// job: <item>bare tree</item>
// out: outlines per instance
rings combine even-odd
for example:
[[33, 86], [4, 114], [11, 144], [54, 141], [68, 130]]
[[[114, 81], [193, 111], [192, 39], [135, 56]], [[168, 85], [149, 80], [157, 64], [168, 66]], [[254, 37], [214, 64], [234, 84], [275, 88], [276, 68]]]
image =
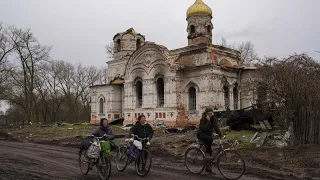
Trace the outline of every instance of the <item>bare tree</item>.
[[301, 144], [310, 143], [320, 143], [319, 139], [320, 137], [320, 123], [316, 121], [316, 116], [314, 116], [310, 119], [304, 119], [306, 115], [301, 116], [301, 111], [304, 113], [311, 114], [320, 109], [320, 96], [319, 94], [320, 90], [319, 86], [320, 82], [320, 64], [311, 58], [304, 54], [298, 55], [296, 54], [282, 60], [275, 58], [267, 58], [264, 65], [260, 70], [261, 76], [261, 80], [259, 83], [260, 94], [262, 95], [261, 102], [267, 105], [276, 107], [275, 118], [278, 124], [288, 128], [290, 122], [292, 121], [294, 126], [295, 131], [296, 142]]
[[254, 45], [249, 41], [245, 42], [244, 42], [239, 45], [238, 45], [236, 49], [239, 51], [240, 51], [241, 59], [241, 64], [246, 64], [251, 63], [257, 61], [258, 57], [256, 51], [255, 53]]
[[[34, 94], [35, 86], [35, 79], [38, 66], [39, 63], [48, 59], [49, 55], [50, 48], [46, 46], [39, 44], [37, 40], [33, 35], [29, 29], [25, 30], [16, 28], [12, 26], [9, 29], [11, 40], [15, 47], [14, 50], [17, 56], [16, 56], [20, 63], [19, 69], [22, 74], [22, 83], [24, 99], [24, 106], [26, 118], [24, 118], [28, 121], [37, 120], [37, 115], [35, 111], [35, 98]], [[20, 79], [16, 77], [15, 78], [19, 84], [21, 83]]]
[[8, 58], [13, 52], [15, 48], [15, 46], [12, 42], [11, 39], [10, 34], [8, 31], [7, 27], [0, 23], [0, 97], [4, 98], [4, 92], [6, 88], [7, 88], [5, 83], [8, 78], [8, 72], [11, 71], [11, 67], [9, 63]]
[[[80, 64], [76, 65], [63, 61], [57, 61], [49, 60], [49, 52], [51, 48], [40, 44], [29, 29], [20, 29], [13, 26], [5, 27], [0, 23], [0, 67], [0, 71], [6, 69], [6, 76], [0, 76], [0, 99], [4, 97], [9, 100], [11, 107], [8, 112], [8, 118], [14, 123], [25, 123], [29, 121], [38, 121], [46, 123], [51, 123], [59, 121], [71, 122], [88, 121], [90, 118], [90, 106], [89, 87], [96, 84], [106, 83], [106, 77], [107, 69], [103, 68], [99, 69], [92, 66], [84, 66]], [[113, 54], [112, 43], [109, 49], [109, 53]], [[9, 64], [11, 69], [7, 69]]]
[[6, 27], [1, 23], [0, 24], [0, 65], [5, 62], [6, 62], [8, 57], [14, 50], [16, 46], [15, 45], [11, 40], [12, 38], [16, 39], [19, 37], [14, 36], [8, 32], [8, 28]]
[[238, 50], [240, 53], [240, 55], [241, 59], [240, 64], [246, 64], [250, 63], [255, 62], [258, 60], [258, 56], [256, 52], [253, 44], [249, 41], [243, 42], [240, 44], [233, 44], [235, 45], [228, 44], [224, 37], [222, 39], [220, 45], [226, 47]]
[[107, 58], [111, 58], [111, 60], [114, 56], [114, 43], [113, 42], [109, 43], [109, 44], [105, 46], [106, 54], [107, 54]]

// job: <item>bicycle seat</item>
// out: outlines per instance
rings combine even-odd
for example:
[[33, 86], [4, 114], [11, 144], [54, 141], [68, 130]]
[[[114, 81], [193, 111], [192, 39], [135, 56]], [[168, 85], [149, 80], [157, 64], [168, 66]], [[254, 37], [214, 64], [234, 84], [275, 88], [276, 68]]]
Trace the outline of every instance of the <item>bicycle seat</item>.
[[197, 143], [200, 145], [205, 145], [205, 144], [202, 140], [198, 139], [197, 138]]

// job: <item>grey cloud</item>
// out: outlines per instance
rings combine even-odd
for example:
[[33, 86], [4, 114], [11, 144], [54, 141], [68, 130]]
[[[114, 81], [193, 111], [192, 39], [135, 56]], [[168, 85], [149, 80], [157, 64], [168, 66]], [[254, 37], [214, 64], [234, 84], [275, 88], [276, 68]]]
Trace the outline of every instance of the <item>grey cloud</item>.
[[[112, 41], [112, 37], [118, 32], [134, 27], [137, 31], [145, 35], [146, 39], [166, 46], [170, 49], [178, 48], [187, 45], [186, 21], [186, 10], [195, 0], [107, 0], [103, 1], [97, 0], [31, 0], [25, 1], [11, 0], [0, 2], [0, 21], [9, 24], [13, 24], [18, 27], [31, 28], [34, 33], [41, 43], [54, 46], [51, 53], [52, 58], [65, 60], [75, 63], [80, 62], [89, 65], [103, 66], [107, 60], [105, 53], [104, 46]], [[239, 1], [231, 0], [203, 0], [213, 9], [214, 43], [219, 42], [223, 36], [230, 42], [238, 43], [249, 40], [254, 43], [260, 56], [278, 56], [282, 57], [294, 53], [308, 52], [311, 56], [320, 59], [320, 53], [313, 52], [320, 50], [319, 46], [320, 38], [319, 34], [320, 30], [319, 11], [320, 1], [316, 0], [243, 0]]]

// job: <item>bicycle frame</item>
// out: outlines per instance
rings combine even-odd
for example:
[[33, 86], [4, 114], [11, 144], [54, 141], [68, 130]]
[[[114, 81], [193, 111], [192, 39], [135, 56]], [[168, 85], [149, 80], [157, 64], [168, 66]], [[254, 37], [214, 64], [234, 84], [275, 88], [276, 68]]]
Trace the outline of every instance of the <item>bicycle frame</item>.
[[[231, 149], [229, 148], [224, 149], [221, 137], [219, 140], [219, 146], [218, 150], [210, 161], [210, 163], [214, 163], [213, 162], [220, 154], [226, 152], [224, 151]], [[202, 147], [205, 145], [200, 145], [199, 148], [205, 155], [205, 152], [203, 152]]]
[[225, 149], [224, 148], [222, 142], [221, 138], [220, 140], [219, 138], [219, 149], [215, 155], [213, 157], [211, 161], [212, 163], [222, 152], [223, 154], [225, 150], [229, 150], [229, 148]]

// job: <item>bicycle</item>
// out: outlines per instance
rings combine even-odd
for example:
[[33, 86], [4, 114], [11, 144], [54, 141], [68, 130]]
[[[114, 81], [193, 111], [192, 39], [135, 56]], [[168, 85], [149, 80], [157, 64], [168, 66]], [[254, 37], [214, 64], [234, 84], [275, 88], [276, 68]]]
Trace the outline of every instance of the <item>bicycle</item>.
[[79, 163], [80, 169], [83, 175], [87, 175], [90, 170], [92, 170], [94, 164], [97, 168], [98, 174], [99, 175], [101, 179], [106, 180], [110, 177], [111, 173], [111, 154], [107, 154], [103, 151], [101, 147], [101, 143], [105, 142], [106, 135], [105, 135], [101, 137], [96, 137], [92, 135], [88, 136], [92, 138], [91, 140], [91, 144], [88, 149], [80, 149], [79, 152]]
[[[206, 159], [205, 156], [205, 150], [204, 143], [200, 140], [198, 138], [198, 142], [187, 149], [185, 153], [185, 164], [188, 170], [194, 174], [198, 174], [202, 173], [206, 166], [213, 164], [214, 164], [214, 160], [217, 159], [217, 166], [219, 171], [223, 177], [227, 179], [234, 180], [241, 178], [242, 176], [245, 172], [245, 162], [242, 156], [237, 152], [228, 148], [226, 150], [223, 146], [221, 138], [220, 137], [218, 150], [216, 153], [213, 157], [213, 158]], [[225, 164], [223, 164], [223, 159], [234, 161], [241, 165], [237, 165], [239, 166], [233, 165], [229, 166]], [[202, 157], [202, 160], [192, 159], [187, 156], [193, 154], [198, 154], [201, 159]], [[199, 170], [192, 170], [191, 165], [201, 164]], [[225, 171], [224, 173], [224, 167], [227, 171], [231, 171], [231, 175], [236, 175], [234, 176], [236, 177], [229, 177]], [[227, 158], [230, 154], [232, 158]], [[238, 171], [238, 175], [234, 174]], [[236, 144], [238, 143], [236, 140]]]
[[[116, 164], [117, 170], [121, 172], [125, 170], [127, 166], [131, 164], [134, 160], [135, 164], [135, 169], [138, 175], [142, 177], [146, 176], [150, 170], [151, 168], [152, 160], [151, 153], [147, 148], [150, 144], [149, 138], [139, 138], [136, 134], [135, 137], [139, 140], [134, 140], [133, 138], [127, 139], [125, 140], [126, 144], [119, 148], [119, 151], [117, 152], [116, 159]], [[121, 159], [124, 163], [122, 166], [121, 163]], [[129, 152], [133, 152], [133, 154], [129, 154], [131, 153]], [[130, 150], [132, 147], [131, 151]], [[141, 165], [142, 167], [139, 166]]]

